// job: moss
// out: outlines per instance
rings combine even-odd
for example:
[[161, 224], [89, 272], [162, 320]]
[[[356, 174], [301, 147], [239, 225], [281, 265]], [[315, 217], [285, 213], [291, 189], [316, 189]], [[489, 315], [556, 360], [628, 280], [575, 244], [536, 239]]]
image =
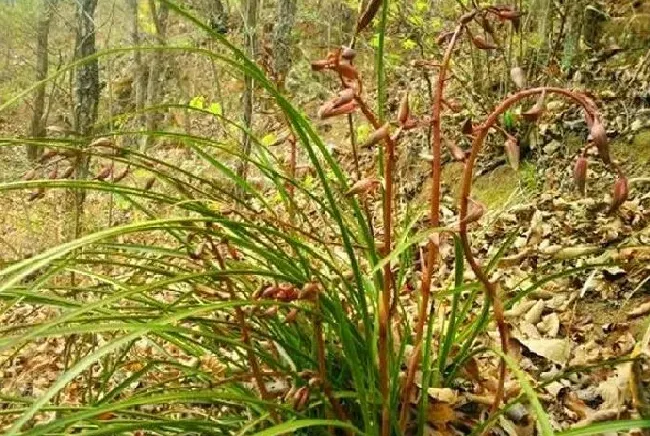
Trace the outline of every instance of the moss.
[[[518, 172], [513, 171], [510, 167], [502, 166], [487, 174], [479, 177], [475, 180], [472, 191], [472, 196], [482, 202], [489, 208], [497, 208], [503, 205], [520, 185], [520, 178], [524, 175], [529, 175], [532, 165], [522, 165], [522, 169]], [[463, 168], [463, 164], [455, 162], [444, 166], [442, 172], [442, 182], [445, 187], [451, 191], [450, 193], [454, 198], [458, 198], [460, 194], [460, 181], [462, 177]], [[523, 179], [527, 180], [531, 177], [527, 176]]]
[[615, 159], [622, 160], [622, 161], [633, 160], [639, 163], [647, 163], [650, 159], [650, 129], [641, 131], [636, 134], [630, 143], [625, 140], [613, 142], [611, 149]]

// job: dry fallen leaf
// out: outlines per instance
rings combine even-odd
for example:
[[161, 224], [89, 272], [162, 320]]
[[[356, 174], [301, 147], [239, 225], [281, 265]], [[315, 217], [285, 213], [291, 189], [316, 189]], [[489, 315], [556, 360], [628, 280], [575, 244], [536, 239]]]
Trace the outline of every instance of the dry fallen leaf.
[[518, 338], [522, 345], [529, 349], [532, 352], [537, 355], [545, 358], [557, 364], [565, 364], [570, 355], [570, 342], [565, 339], [526, 339]]

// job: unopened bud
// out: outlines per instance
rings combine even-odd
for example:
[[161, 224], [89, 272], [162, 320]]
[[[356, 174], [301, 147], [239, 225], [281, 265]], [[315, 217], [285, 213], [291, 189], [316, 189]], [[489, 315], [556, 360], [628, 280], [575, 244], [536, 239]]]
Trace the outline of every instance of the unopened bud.
[[402, 99], [400, 105], [398, 113], [398, 120], [401, 125], [405, 125], [409, 119], [410, 114], [409, 101], [409, 97], [407, 92]]
[[609, 145], [607, 135], [605, 128], [603, 124], [598, 117], [594, 117], [590, 133], [591, 138], [594, 144], [598, 150], [599, 155], [604, 163], [608, 166], [611, 162], [611, 158], [609, 150]]
[[389, 124], [385, 124], [370, 134], [368, 138], [363, 145], [363, 147], [370, 147], [385, 139], [389, 136]]
[[341, 58], [351, 61], [352, 60], [356, 57], [356, 51], [353, 49], [349, 47], [344, 46], [341, 50]]
[[475, 201], [470, 198], [469, 200], [470, 204], [468, 209], [468, 213], [464, 220], [465, 224], [469, 224], [478, 221], [484, 214], [486, 210], [485, 205], [479, 202]]
[[315, 388], [321, 385], [322, 381], [319, 377], [313, 377], [309, 379], [308, 384], [311, 389]]
[[614, 184], [612, 200], [608, 213], [610, 214], [614, 212], [628, 199], [629, 194], [628, 179], [624, 176], [620, 176]]
[[588, 164], [588, 160], [584, 156], [580, 156], [577, 160], [574, 167], [573, 174], [574, 178], [574, 182], [580, 193], [584, 196], [586, 193], [586, 180]]
[[276, 306], [272, 306], [270, 307], [264, 311], [263, 316], [268, 317], [274, 317], [276, 314], [277, 316], [278, 308], [277, 306]]
[[464, 150], [459, 146], [458, 146], [456, 142], [452, 140], [448, 141], [447, 140], [447, 144], [450, 154], [454, 160], [460, 161], [464, 161], [466, 156]]
[[505, 143], [505, 150], [507, 158], [511, 166], [514, 170], [518, 170], [519, 166], [520, 158], [520, 148], [517, 140], [515, 137], [509, 136]]
[[284, 322], [287, 323], [291, 323], [295, 321], [297, 317], [298, 313], [298, 309], [296, 308], [292, 308], [286, 316]]
[[299, 411], [303, 409], [306, 405], [309, 399], [309, 389], [307, 386], [303, 386], [296, 391], [293, 397], [293, 406], [294, 410]]
[[365, 194], [376, 189], [380, 185], [380, 181], [375, 178], [365, 178], [356, 182], [345, 194], [346, 198], [357, 194]]
[[28, 181], [34, 179], [36, 175], [36, 171], [35, 169], [31, 169], [26, 173], [25, 174], [22, 179], [26, 181]]
[[311, 282], [305, 285], [300, 294], [300, 299], [303, 300], [311, 300], [315, 299], [320, 291], [320, 288], [317, 283]]

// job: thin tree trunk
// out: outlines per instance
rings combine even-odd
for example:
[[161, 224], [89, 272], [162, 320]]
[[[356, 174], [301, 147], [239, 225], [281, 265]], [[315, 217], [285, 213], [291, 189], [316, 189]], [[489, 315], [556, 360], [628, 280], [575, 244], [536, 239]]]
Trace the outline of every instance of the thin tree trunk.
[[[75, 89], [76, 101], [74, 114], [75, 130], [82, 138], [92, 135], [98, 114], [99, 93], [100, 95], [98, 60], [94, 59], [80, 65], [76, 72], [76, 85]], [[76, 36], [75, 59], [83, 59], [96, 53], [96, 39], [94, 15], [98, 0], [77, 0], [77, 31]], [[75, 193], [75, 221], [74, 236], [78, 238], [81, 233], [81, 220], [83, 213], [83, 204], [85, 197], [85, 192], [78, 189]], [[77, 155], [76, 168], [76, 178], [82, 180], [88, 178], [89, 162], [89, 157], [84, 156], [80, 151]]]
[[[134, 74], [133, 85], [135, 101], [135, 110], [139, 115], [135, 116], [138, 122], [138, 127], [144, 123], [145, 119], [141, 112], [145, 106], [146, 90], [145, 76], [143, 67], [141, 50], [137, 49], [133, 52], [134, 70]], [[141, 42], [140, 39], [138, 13], [138, 0], [128, 0], [129, 13], [131, 14], [131, 41], [134, 47], [139, 47]]]
[[[151, 107], [159, 103], [159, 90], [161, 87], [160, 81], [162, 66], [163, 50], [156, 50], [153, 54], [150, 64], [146, 94], [146, 106]], [[156, 33], [156, 41], [159, 46], [164, 46], [166, 43], [166, 30], [168, 14], [168, 8], [165, 3], [161, 3], [158, 9], [155, 0], [148, 0]], [[149, 132], [156, 130], [158, 114], [154, 111], [148, 111], [146, 119], [146, 130]], [[151, 136], [147, 135], [144, 148], [148, 148], [152, 140]]]
[[278, 0], [276, 14], [276, 23], [274, 27], [273, 40], [273, 49], [274, 63], [273, 67], [278, 86], [283, 89], [287, 74], [291, 66], [291, 34], [294, 25], [296, 10], [296, 0]]
[[[52, 17], [54, 5], [52, 0], [43, 0], [42, 9], [37, 25], [36, 34], [36, 81], [41, 81], [47, 78], [49, 66], [48, 44], [50, 24]], [[45, 104], [46, 88], [46, 84], [42, 84], [36, 89], [33, 104], [33, 110], [31, 122], [31, 136], [35, 138], [40, 138], [45, 137], [46, 133]], [[28, 159], [35, 161], [43, 149], [29, 143], [26, 148]]]
[[[246, 0], [245, 5], [245, 18], [244, 29], [247, 53], [250, 58], [254, 58], [256, 53], [257, 40], [256, 31], [258, 8], [258, 0]], [[245, 76], [245, 88], [242, 98], [243, 102], [243, 122], [245, 127], [250, 130], [252, 126], [254, 95], [254, 79], [250, 76]], [[251, 152], [251, 136], [245, 131], [242, 140], [242, 152], [244, 157], [239, 163], [237, 170], [237, 175], [246, 180], [248, 167], [247, 160]], [[240, 191], [240, 195], [244, 194]]]

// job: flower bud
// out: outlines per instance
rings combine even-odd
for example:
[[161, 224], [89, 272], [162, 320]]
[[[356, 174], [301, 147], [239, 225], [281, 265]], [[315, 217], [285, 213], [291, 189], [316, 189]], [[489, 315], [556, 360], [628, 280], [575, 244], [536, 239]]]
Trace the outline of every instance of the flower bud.
[[309, 389], [307, 386], [303, 386], [296, 391], [293, 396], [293, 406], [294, 410], [298, 411], [303, 409], [307, 402], [309, 398]]
[[289, 323], [293, 323], [297, 317], [298, 313], [298, 309], [296, 308], [292, 308], [288, 313], [285, 318], [284, 322], [288, 324]]
[[34, 179], [36, 175], [36, 170], [34, 169], [30, 169], [22, 178], [23, 180], [28, 181]]
[[475, 201], [470, 198], [469, 200], [470, 204], [468, 209], [468, 213], [464, 220], [466, 224], [469, 224], [478, 221], [485, 213], [486, 209], [485, 205], [479, 202]]
[[363, 147], [371, 147], [375, 145], [389, 136], [389, 124], [385, 124], [370, 134], [368, 138], [362, 146]]
[[451, 140], [446, 142], [449, 149], [450, 154], [454, 160], [459, 161], [464, 161], [466, 156], [464, 150], [459, 146], [458, 146], [456, 142]]
[[573, 170], [574, 182], [580, 193], [584, 196], [586, 193], [586, 177], [587, 173], [588, 161], [584, 156], [580, 156], [576, 162]]
[[344, 46], [341, 50], [341, 58], [345, 59], [349, 61], [353, 60], [356, 56], [356, 52], [353, 48]]
[[402, 125], [406, 124], [409, 119], [410, 114], [409, 101], [409, 97], [407, 92], [402, 99], [400, 105], [398, 113], [398, 120], [401, 125]]
[[611, 158], [609, 150], [609, 145], [607, 135], [605, 128], [603, 124], [598, 117], [594, 117], [590, 131], [590, 135], [592, 140], [594, 144], [598, 150], [599, 155], [604, 163], [607, 165], [611, 164]]
[[43, 187], [38, 187], [36, 190], [31, 193], [27, 200], [29, 202], [31, 202], [41, 198], [44, 197], [45, 193], [45, 188]]
[[511, 166], [514, 170], [518, 170], [519, 166], [520, 158], [520, 148], [517, 139], [511, 136], [506, 139], [505, 145], [505, 150], [507, 158]]
[[145, 182], [144, 189], [145, 191], [151, 189], [155, 183], [156, 182], [156, 178], [154, 177], [152, 177], [146, 180], [148, 181]]
[[516, 84], [517, 88], [521, 89], [525, 88], [526, 84], [526, 79], [525, 74], [522, 69], [523, 68], [517, 67], [515, 67], [510, 70], [510, 76], [513, 82]]
[[380, 182], [377, 178], [365, 178], [356, 182], [345, 194], [346, 197], [348, 197], [359, 194], [365, 194], [375, 189], [379, 186]]
[[480, 36], [472, 36], [471, 39], [472, 42], [475, 47], [481, 50], [492, 50], [497, 48], [499, 47], [495, 44], [491, 42], [487, 41], [487, 40]]
[[628, 198], [629, 194], [628, 179], [624, 176], [620, 176], [614, 184], [612, 200], [608, 213], [609, 214], [615, 212]]

